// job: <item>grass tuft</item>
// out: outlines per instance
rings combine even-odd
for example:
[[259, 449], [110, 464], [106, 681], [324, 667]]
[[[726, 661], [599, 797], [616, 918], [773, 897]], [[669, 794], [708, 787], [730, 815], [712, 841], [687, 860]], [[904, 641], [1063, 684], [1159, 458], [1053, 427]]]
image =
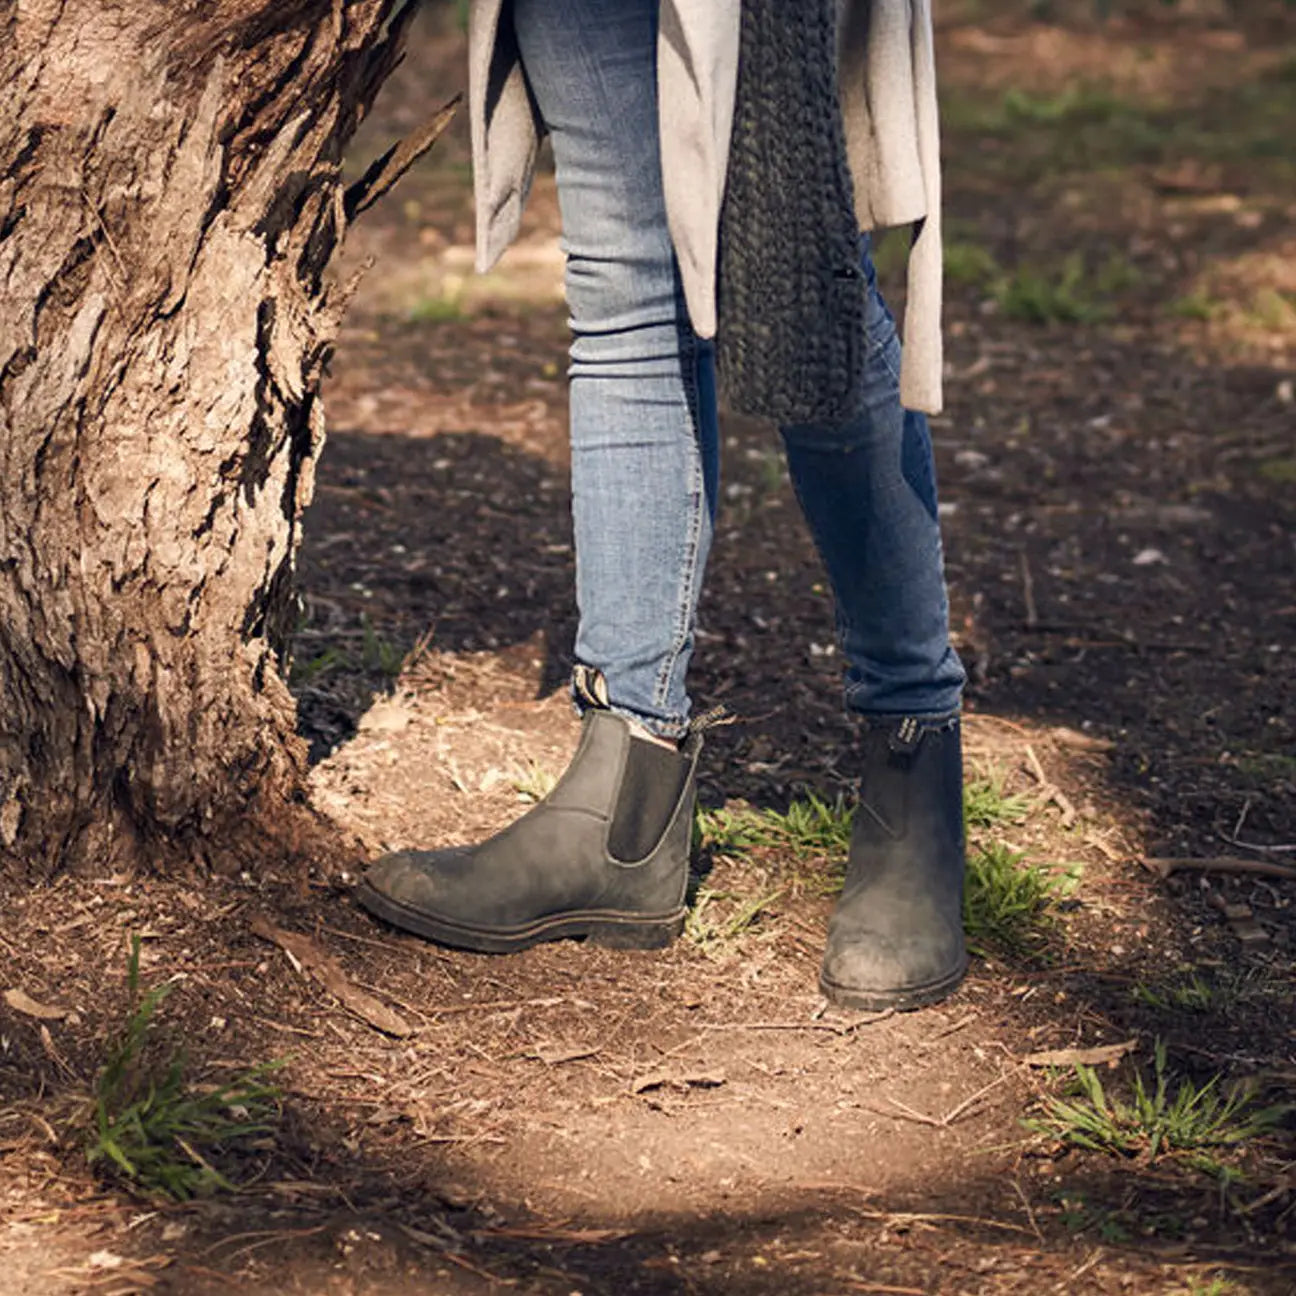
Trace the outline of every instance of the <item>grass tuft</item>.
[[1107, 1093], [1094, 1068], [1076, 1064], [1074, 1093], [1048, 1100], [1043, 1116], [1026, 1121], [1027, 1127], [1073, 1147], [1151, 1162], [1162, 1156], [1187, 1153], [1190, 1164], [1217, 1174], [1222, 1167], [1203, 1150], [1233, 1147], [1277, 1127], [1290, 1109], [1282, 1106], [1258, 1107], [1252, 1094], [1240, 1092], [1226, 1096], [1221, 1091], [1219, 1074], [1202, 1085], [1183, 1077], [1172, 1088], [1165, 1044], [1159, 1039], [1155, 1043], [1153, 1075], [1150, 1084], [1139, 1071], [1135, 1075], [1132, 1094], [1128, 1100]]
[[532, 804], [540, 802], [551, 792], [557, 781], [557, 776], [534, 761], [529, 759], [525, 765], [519, 768], [512, 780], [512, 786], [523, 800]]
[[280, 1090], [266, 1081], [284, 1063], [273, 1062], [248, 1068], [223, 1085], [196, 1089], [185, 1080], [183, 1054], [173, 1054], [160, 1066], [150, 1045], [157, 1011], [174, 986], [161, 984], [141, 994], [139, 980], [140, 937], [135, 935], [127, 964], [130, 1010], [95, 1085], [92, 1128], [87, 1139], [87, 1162], [109, 1177], [146, 1196], [183, 1200], [218, 1189], [232, 1190], [234, 1185], [211, 1164], [211, 1159], [241, 1143], [272, 1131]]
[[1027, 862], [1025, 855], [1001, 842], [991, 842], [969, 849], [964, 892], [964, 926], [970, 946], [980, 954], [993, 949], [1013, 957], [1039, 953], [1055, 925], [1054, 905], [1064, 888], [1061, 879]]
[[950, 283], [980, 287], [994, 282], [1000, 275], [999, 265], [989, 250], [977, 243], [965, 240], [950, 240], [945, 243], [943, 255], [945, 277]]
[[1208, 978], [1196, 970], [1182, 969], [1177, 979], [1155, 984], [1140, 981], [1131, 988], [1131, 998], [1137, 1003], [1159, 1012], [1174, 1012], [1196, 1014], [1225, 1014], [1245, 1005], [1257, 1005], [1281, 993], [1280, 982], [1265, 968], [1247, 968], [1221, 971]]
[[991, 828], [1003, 823], [1020, 823], [1025, 820], [1032, 805], [1031, 797], [1021, 793], [1010, 794], [1006, 792], [1004, 776], [999, 771], [991, 770], [964, 780], [964, 819], [966, 827], [970, 830]]
[[784, 893], [782, 888], [763, 895], [744, 897], [736, 893], [703, 887], [698, 893], [686, 919], [684, 936], [707, 953], [717, 953], [751, 930], [765, 913]]
[[1090, 290], [1095, 281], [1088, 273], [1081, 253], [1071, 253], [1054, 273], [1026, 263], [996, 281], [994, 296], [1005, 316], [1030, 323], [1041, 324], [1064, 323], [1080, 324], [1097, 322], [1108, 316], [1111, 307], [1095, 299]]
[[794, 800], [785, 812], [758, 809], [742, 804], [698, 811], [697, 824], [701, 843], [718, 856], [738, 856], [753, 848], [785, 849], [799, 859], [818, 857], [844, 857], [849, 846], [854, 810], [843, 795], [828, 802], [812, 793], [807, 798]]
[[368, 614], [362, 614], [361, 621], [363, 636], [362, 655], [363, 665], [366, 670], [379, 673], [390, 682], [396, 680], [400, 675], [406, 655], [400, 647], [385, 638], [377, 629]]

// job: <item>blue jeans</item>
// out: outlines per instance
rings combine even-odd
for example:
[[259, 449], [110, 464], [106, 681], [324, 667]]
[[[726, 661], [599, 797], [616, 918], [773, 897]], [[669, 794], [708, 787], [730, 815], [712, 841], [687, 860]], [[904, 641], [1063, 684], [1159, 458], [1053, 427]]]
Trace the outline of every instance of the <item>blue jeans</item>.
[[[661, 179], [656, 93], [657, 0], [513, 0], [514, 24], [529, 85], [552, 140], [566, 256], [566, 292], [572, 332], [570, 383], [573, 512], [579, 616], [575, 658], [603, 672], [611, 706], [662, 735], [679, 736], [690, 711], [685, 679], [694, 641], [695, 615], [714, 525], [719, 460], [714, 348], [690, 327], [667, 225]], [[951, 646], [931, 447], [926, 420], [898, 403], [899, 343], [893, 319], [878, 292], [865, 238], [862, 255], [869, 286], [867, 397], [858, 416], [844, 425], [782, 427], [791, 479], [834, 589], [848, 709], [867, 715], [945, 716], [958, 708], [965, 673]]]

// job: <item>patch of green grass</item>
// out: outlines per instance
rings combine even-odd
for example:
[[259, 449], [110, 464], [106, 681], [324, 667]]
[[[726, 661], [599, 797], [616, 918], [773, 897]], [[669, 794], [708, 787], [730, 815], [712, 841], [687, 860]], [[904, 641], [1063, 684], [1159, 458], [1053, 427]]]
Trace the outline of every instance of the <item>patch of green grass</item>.
[[1184, 969], [1177, 978], [1163, 983], [1136, 982], [1130, 993], [1135, 1002], [1158, 1011], [1198, 1014], [1212, 1013], [1225, 1014], [1247, 1004], [1258, 1004], [1286, 990], [1265, 967], [1220, 970], [1217, 975], [1207, 976], [1194, 969]]
[[406, 655], [399, 646], [385, 639], [378, 631], [369, 615], [365, 614], [360, 617], [363, 635], [362, 648], [362, 661], [365, 669], [379, 673], [392, 682], [400, 675]]
[[1190, 1214], [1182, 1210], [1147, 1211], [1137, 1197], [1127, 1199], [1119, 1205], [1100, 1198], [1095, 1201], [1068, 1184], [1051, 1191], [1049, 1196], [1056, 1209], [1059, 1222], [1073, 1236], [1090, 1235], [1105, 1243], [1120, 1245], [1137, 1238], [1180, 1239], [1190, 1228]]
[[1105, 297], [1118, 296], [1129, 292], [1143, 283], [1143, 273], [1122, 252], [1111, 252], [1098, 267], [1093, 277], [1093, 284], [1097, 294]]
[[1077, 252], [1069, 255], [1058, 268], [1051, 270], [1023, 262], [993, 285], [993, 295], [1004, 315], [1010, 318], [1037, 324], [1072, 323], [1092, 323], [1107, 318], [1111, 312], [1110, 305], [1095, 298], [1096, 281], [1087, 273], [1083, 255]]
[[174, 986], [162, 983], [141, 994], [139, 975], [140, 937], [134, 936], [128, 961], [129, 1012], [95, 1084], [92, 1127], [87, 1140], [87, 1163], [145, 1196], [183, 1200], [217, 1189], [231, 1190], [234, 1186], [210, 1163], [213, 1157], [272, 1131], [280, 1092], [267, 1078], [284, 1063], [274, 1062], [248, 1068], [221, 1085], [197, 1089], [186, 1081], [183, 1054], [175, 1053], [161, 1064], [151, 1043], [157, 1011]]
[[1093, 1233], [1106, 1243], [1117, 1244], [1128, 1242], [1133, 1235], [1128, 1221], [1118, 1212], [1105, 1205], [1091, 1203], [1082, 1195], [1064, 1191], [1053, 1198], [1057, 1203], [1059, 1221], [1070, 1235]]
[[1024, 821], [1031, 806], [1031, 798], [1021, 793], [1006, 793], [1004, 775], [994, 769], [964, 779], [964, 821], [968, 830], [987, 829], [1005, 823], [1020, 823]]
[[1030, 863], [1022, 852], [1016, 851], [1001, 842], [991, 842], [968, 850], [963, 909], [964, 927], [971, 947], [982, 954], [992, 949], [1011, 956], [1038, 954], [1056, 923], [1054, 906], [1064, 887], [1059, 877]]
[[1220, 1275], [1217, 1275], [1205, 1280], [1193, 1281], [1188, 1288], [1184, 1289], [1184, 1296], [1242, 1296], [1244, 1289], [1234, 1282]]
[[716, 855], [735, 856], [754, 848], [784, 849], [799, 859], [814, 857], [844, 857], [849, 846], [854, 810], [842, 795], [829, 802], [812, 793], [807, 798], [794, 800], [785, 812], [757, 809], [742, 804], [698, 811], [697, 824], [701, 844], [709, 847]]
[[999, 265], [989, 250], [977, 243], [968, 240], [955, 239], [945, 242], [943, 253], [945, 279], [951, 283], [972, 286], [983, 286], [996, 280], [1000, 275]]
[[[1235, 766], [1243, 774], [1256, 780], [1296, 780], [1296, 756], [1278, 752], [1241, 753], [1235, 759]], [[1284, 467], [1275, 479], [1284, 483], [1296, 483], [1296, 459], [1275, 461]], [[1264, 469], [1270, 465], [1261, 465], [1261, 474], [1267, 476]]]
[[1012, 172], [1037, 177], [1043, 174], [1153, 160], [1162, 154], [1175, 133], [1175, 116], [1159, 106], [1141, 103], [1118, 95], [1101, 83], [1073, 84], [1055, 94], [1041, 94], [1014, 86], [997, 98], [951, 90], [942, 97], [943, 117], [951, 137], [964, 132], [972, 138], [1012, 140], [1013, 148], [1000, 152], [998, 162]]
[[[846, 797], [840, 795], [830, 801], [811, 793], [790, 803], [785, 812], [755, 808], [740, 802], [714, 809], [698, 808], [696, 824], [697, 843], [722, 856], [738, 856], [753, 848], [784, 849], [799, 858], [844, 856], [848, 851], [855, 809]], [[1002, 776], [993, 771], [967, 778], [964, 791], [964, 817], [969, 828], [988, 828], [1005, 822], [1018, 823], [1025, 819], [1031, 803], [1027, 795], [1006, 793]]]
[[346, 664], [346, 654], [336, 647], [330, 647], [310, 659], [294, 658], [289, 671], [289, 682], [292, 687], [305, 687], [317, 681], [330, 672]]
[[1286, 332], [1296, 329], [1296, 295], [1271, 288], [1263, 288], [1255, 294], [1245, 313], [1249, 321], [1266, 330], [1276, 332]]
[[1106, 125], [1137, 110], [1135, 106], [1113, 94], [1110, 89], [1097, 84], [1075, 84], [1067, 87], [1055, 94], [1039, 94], [1017, 87], [1010, 88], [1004, 93], [1000, 106], [1001, 119], [1004, 125], [1022, 124], [1037, 125], [1064, 125], [1073, 126], [1084, 123]]
[[464, 318], [464, 312], [459, 294], [432, 296], [424, 296], [417, 299], [408, 309], [407, 317], [411, 322], [436, 324], [458, 322]]
[[1056, 923], [1055, 905], [1067, 889], [1067, 876], [1031, 863], [1025, 854], [990, 836], [994, 828], [1024, 822], [1033, 804], [1030, 797], [1022, 793], [1006, 793], [1004, 776], [994, 769], [964, 779], [964, 823], [969, 838], [964, 893], [964, 927], [972, 948], [984, 954], [992, 949], [1010, 956], [1038, 954]]
[[1216, 1174], [1223, 1169], [1206, 1151], [1234, 1147], [1276, 1128], [1290, 1109], [1281, 1106], [1259, 1107], [1250, 1093], [1223, 1094], [1219, 1074], [1202, 1084], [1183, 1076], [1172, 1085], [1164, 1042], [1156, 1040], [1151, 1083], [1136, 1071], [1132, 1092], [1128, 1100], [1109, 1093], [1093, 1068], [1077, 1064], [1073, 1094], [1048, 1100], [1043, 1115], [1025, 1122], [1027, 1127], [1062, 1143], [1092, 1151], [1151, 1162], [1161, 1157], [1185, 1153], [1190, 1164]]
[[1131, 996], [1136, 1002], [1161, 1011], [1177, 1010], [1198, 1013], [1206, 1013], [1216, 1007], [1221, 997], [1217, 987], [1205, 980], [1198, 973], [1193, 973], [1188, 979], [1164, 985], [1136, 984], [1131, 991]]
[[1179, 318], [1204, 321], [1208, 321], [1218, 316], [1224, 308], [1224, 304], [1204, 290], [1197, 290], [1168, 302], [1167, 309], [1170, 314]]
[[1171, 100], [1119, 92], [1101, 81], [1071, 84], [1053, 94], [1013, 88], [997, 95], [949, 85], [942, 94], [942, 116], [950, 154], [949, 176], [956, 187], [961, 174], [971, 170], [1028, 185], [1066, 173], [1120, 173], [1139, 165], [1179, 164], [1188, 159], [1231, 166], [1249, 159], [1248, 188], [1253, 191], [1271, 184], [1287, 190], [1296, 174], [1291, 159], [1290, 124], [1296, 111], [1296, 83], [1283, 65], [1267, 76], [1241, 78], [1238, 84]]
[[686, 918], [684, 931], [686, 938], [708, 953], [717, 953], [754, 928], [761, 918], [784, 893], [782, 888], [763, 894], [747, 896], [705, 887], [699, 890]]
[[1273, 459], [1259, 463], [1257, 471], [1265, 479], [1276, 484], [1285, 485], [1296, 484], [1296, 459]]

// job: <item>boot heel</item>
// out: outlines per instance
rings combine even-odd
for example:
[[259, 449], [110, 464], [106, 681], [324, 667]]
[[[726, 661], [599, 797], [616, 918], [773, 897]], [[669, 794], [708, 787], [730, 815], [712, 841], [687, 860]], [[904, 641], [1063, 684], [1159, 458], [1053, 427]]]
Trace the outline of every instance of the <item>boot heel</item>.
[[686, 916], [682, 914], [653, 922], [600, 922], [591, 924], [587, 932], [587, 939], [605, 948], [624, 950], [665, 948], [674, 942], [683, 931]]

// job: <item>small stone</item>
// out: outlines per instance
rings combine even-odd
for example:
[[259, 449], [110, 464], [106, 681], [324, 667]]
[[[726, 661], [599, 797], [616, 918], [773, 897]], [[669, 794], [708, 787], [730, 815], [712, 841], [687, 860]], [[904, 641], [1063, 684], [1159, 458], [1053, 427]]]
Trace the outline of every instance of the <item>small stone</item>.
[[1146, 566], [1169, 563], [1167, 557], [1161, 550], [1151, 547], [1140, 550], [1133, 558], [1132, 563], [1136, 566]]

